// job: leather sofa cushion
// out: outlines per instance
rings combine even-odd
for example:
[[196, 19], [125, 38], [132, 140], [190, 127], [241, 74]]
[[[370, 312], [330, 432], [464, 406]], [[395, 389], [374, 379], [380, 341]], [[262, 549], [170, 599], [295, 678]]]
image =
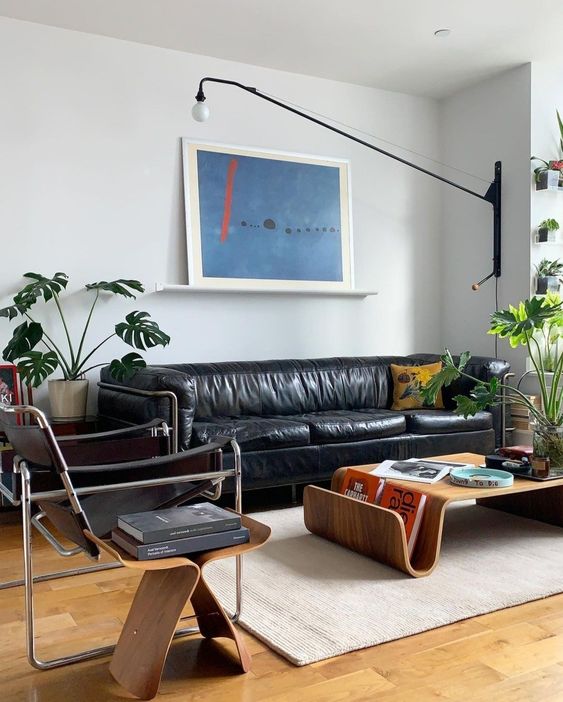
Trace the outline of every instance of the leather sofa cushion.
[[290, 419], [306, 423], [310, 431], [311, 443], [320, 444], [373, 439], [399, 435], [405, 431], [406, 424], [403, 414], [386, 410], [375, 409], [359, 411], [340, 410], [292, 415]]
[[308, 445], [310, 441], [309, 427], [305, 423], [283, 419], [277, 419], [253, 417], [214, 417], [207, 420], [193, 422], [192, 431], [193, 446], [207, 443], [219, 436], [228, 436], [236, 439], [242, 450], [248, 451]]
[[493, 427], [492, 416], [490, 412], [482, 411], [471, 417], [466, 418], [448, 410], [426, 409], [413, 409], [411, 410], [403, 410], [401, 414], [405, 415], [407, 431], [416, 434], [435, 434], [452, 433], [487, 430]]

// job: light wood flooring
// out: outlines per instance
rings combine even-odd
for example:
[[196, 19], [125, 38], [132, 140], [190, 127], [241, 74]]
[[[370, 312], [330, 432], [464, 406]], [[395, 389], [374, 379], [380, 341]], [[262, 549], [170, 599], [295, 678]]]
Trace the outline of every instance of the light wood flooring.
[[[157, 700], [172, 702], [223, 702], [246, 701], [353, 702], [361, 700], [395, 701], [460, 700], [476, 702], [563, 702], [563, 595], [557, 596], [471, 619], [422, 634], [300, 668], [291, 665], [248, 634], [244, 635], [253, 658], [252, 672], [240, 676], [229, 657], [230, 641], [224, 647], [193, 637], [173, 642]], [[115, 642], [139, 578], [123, 568], [42, 583], [37, 586], [38, 654], [46, 658], [86, 648]], [[43, 672], [31, 668], [25, 658], [22, 588], [0, 591], [0, 702], [112, 702], [131, 698], [111, 679], [106, 658]], [[0, 524], [0, 581], [11, 579], [21, 574], [20, 535], [17, 524]], [[80, 558], [62, 560], [37, 536], [35, 551], [38, 573], [80, 563]]]

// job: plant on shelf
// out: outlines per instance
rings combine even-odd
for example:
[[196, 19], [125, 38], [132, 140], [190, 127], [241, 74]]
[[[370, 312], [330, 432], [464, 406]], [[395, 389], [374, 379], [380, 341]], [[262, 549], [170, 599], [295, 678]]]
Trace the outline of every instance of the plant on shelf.
[[536, 290], [536, 294], [541, 295], [549, 292], [558, 293], [563, 272], [563, 264], [558, 259], [554, 261], [550, 261], [544, 258], [535, 266], [537, 275]]
[[495, 377], [488, 382], [465, 373], [465, 369], [471, 357], [469, 351], [461, 354], [457, 363], [447, 348], [442, 358], [443, 368], [427, 382], [422, 392], [427, 403], [433, 403], [441, 389], [459, 378], [467, 378], [475, 383], [469, 395], [456, 395], [453, 399], [456, 404], [456, 412], [467, 418], [488, 407], [504, 403], [526, 407], [535, 424], [533, 439], [535, 455], [549, 457], [552, 473], [563, 475], [563, 354], [558, 354], [552, 359], [553, 376], [548, 379], [546, 365], [546, 349], [542, 348], [541, 336], [556, 328], [561, 328], [563, 324], [562, 300], [556, 295], [543, 298], [536, 297], [492, 314], [489, 333], [509, 340], [511, 348], [526, 347], [538, 380], [542, 404], [541, 408], [532, 403], [529, 398], [516, 387], [501, 382]]
[[[534, 169], [536, 185], [536, 189], [548, 189], [548, 187], [558, 188], [563, 186], [563, 122], [558, 111], [556, 111], [559, 134], [559, 140], [560, 154], [557, 159], [545, 160], [535, 156], [531, 156], [531, 161], [538, 161], [542, 164]], [[550, 176], [550, 172], [553, 172], [553, 181]]]
[[555, 233], [560, 227], [559, 223], [555, 219], [551, 218], [547, 218], [542, 221], [538, 226], [538, 236], [537, 241], [541, 243], [542, 242], [552, 241], [555, 240]]
[[[67, 288], [68, 278], [67, 273], [57, 272], [50, 279], [38, 273], [28, 272], [22, 276], [30, 281], [14, 296], [12, 305], [0, 309], [0, 317], [6, 317], [10, 321], [21, 316], [25, 319], [13, 331], [12, 337], [2, 352], [5, 361], [16, 363], [23, 382], [36, 388], [59, 368], [65, 381], [81, 381], [81, 400], [86, 407], [87, 380], [83, 376], [89, 371], [106, 363], [90, 364], [96, 352], [113, 337], [117, 336], [128, 345], [138, 350], [145, 350], [159, 345], [166, 346], [171, 339], [145, 311], [133, 311], [126, 315], [125, 320], [115, 325], [113, 332], [91, 347], [85, 347], [88, 332], [94, 311], [101, 295], [107, 293], [135, 299], [135, 292], [141, 293], [145, 291], [140, 281], [121, 279], [89, 283], [84, 288], [94, 296], [79, 337], [72, 340], [59, 295]], [[32, 316], [31, 310], [40, 300], [55, 305], [66, 346], [66, 351], [54, 340], [52, 331], [48, 334], [43, 325]], [[111, 375], [118, 380], [124, 380], [147, 365], [139, 353], [131, 352], [118, 359], [113, 359], [110, 364]], [[61, 381], [48, 381], [52, 406], [55, 387], [52, 383], [59, 383], [58, 393]], [[54, 416], [63, 416], [57, 412], [53, 412]], [[81, 409], [77, 416], [84, 416]]]

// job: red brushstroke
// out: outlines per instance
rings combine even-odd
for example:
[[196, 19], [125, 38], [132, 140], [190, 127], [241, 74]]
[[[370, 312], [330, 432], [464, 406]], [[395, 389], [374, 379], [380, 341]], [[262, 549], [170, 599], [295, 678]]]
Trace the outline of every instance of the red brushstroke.
[[232, 198], [234, 181], [234, 177], [238, 166], [238, 161], [233, 158], [229, 163], [227, 174], [226, 188], [225, 192], [224, 211], [222, 224], [220, 241], [223, 243], [227, 240], [231, 214]]

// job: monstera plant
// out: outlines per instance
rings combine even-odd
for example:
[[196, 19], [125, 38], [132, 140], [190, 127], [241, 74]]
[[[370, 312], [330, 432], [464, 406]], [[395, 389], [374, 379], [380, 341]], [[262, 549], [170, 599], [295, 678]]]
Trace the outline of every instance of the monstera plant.
[[[93, 297], [85, 322], [76, 338], [72, 338], [63, 309], [60, 296], [67, 286], [69, 277], [66, 273], [57, 272], [50, 279], [38, 273], [28, 272], [23, 277], [29, 281], [14, 297], [11, 305], [0, 309], [0, 316], [11, 320], [23, 318], [13, 331], [12, 337], [2, 352], [4, 360], [15, 363], [24, 382], [36, 388], [58, 369], [66, 381], [81, 381], [87, 384], [83, 378], [87, 372], [106, 363], [92, 363], [94, 356], [103, 345], [116, 336], [134, 349], [144, 350], [157, 346], [166, 346], [171, 339], [145, 311], [133, 311], [126, 315], [125, 320], [116, 324], [112, 332], [98, 343], [86, 345], [88, 332], [95, 309], [101, 295], [110, 294], [136, 299], [135, 293], [145, 292], [140, 281], [121, 279], [89, 283], [84, 287]], [[55, 334], [46, 330], [41, 322], [37, 321], [32, 312], [38, 302], [51, 303], [56, 309], [64, 341], [61, 345], [55, 339]], [[135, 352], [129, 352], [120, 359], [113, 359], [110, 364], [111, 375], [118, 380], [124, 380], [146, 365], [141, 355]]]
[[461, 354], [457, 363], [447, 349], [442, 357], [443, 369], [430, 379], [422, 390], [423, 395], [429, 404], [433, 404], [440, 389], [462, 376], [474, 381], [473, 390], [468, 395], [458, 395], [453, 398], [456, 404], [456, 411], [466, 417], [473, 415], [489, 406], [504, 403], [525, 406], [535, 425], [533, 440], [535, 455], [549, 457], [552, 473], [563, 474], [563, 353], [557, 353], [553, 344], [563, 328], [562, 301], [558, 295], [551, 294], [543, 298], [536, 297], [492, 314], [489, 333], [507, 339], [513, 348], [521, 346], [526, 347], [539, 384], [541, 400], [541, 408], [537, 406], [522, 392], [516, 387], [502, 383], [496, 378], [486, 381], [473, 377], [465, 371], [470, 358], [469, 351]]

